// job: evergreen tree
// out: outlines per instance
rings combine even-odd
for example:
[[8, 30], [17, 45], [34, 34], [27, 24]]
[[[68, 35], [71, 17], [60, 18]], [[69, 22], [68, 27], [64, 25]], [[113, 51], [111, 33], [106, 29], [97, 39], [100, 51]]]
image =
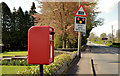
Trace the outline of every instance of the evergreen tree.
[[30, 15], [32, 15], [36, 13], [38, 13], [34, 10], [36, 9], [35, 4], [33, 1], [32, 4], [30, 11], [29, 10]]
[[24, 24], [25, 22], [23, 30], [24, 32], [22, 35], [24, 36], [24, 40], [23, 38], [24, 43], [23, 47], [27, 50], [27, 43], [28, 35], [28, 31], [31, 26], [34, 26], [34, 21], [33, 17], [29, 15], [28, 11], [25, 11]]
[[16, 25], [16, 21], [17, 13], [15, 8], [14, 6], [13, 10], [11, 22], [11, 28], [12, 26], [11, 31], [15, 32], [13, 31], [16, 31], [16, 27], [15, 29]]
[[17, 49], [23, 50], [27, 50], [27, 40], [28, 36], [27, 36], [29, 28], [34, 25], [34, 21], [33, 17], [29, 15], [28, 11], [25, 11], [25, 13], [23, 12], [21, 7], [19, 7], [19, 9], [17, 11], [17, 17], [16, 21], [17, 19], [16, 24], [16, 29], [17, 27], [16, 32], [17, 41], [16, 39], [17, 46]]
[[13, 7], [13, 12], [16, 12], [16, 9], [17, 8]]
[[0, 2], [0, 44], [2, 44], [2, 24], [1, 20], [2, 16], [2, 4]]
[[11, 48], [9, 49], [13, 50], [17, 50], [17, 45], [16, 47], [17, 43], [17, 35], [16, 37], [17, 33], [16, 27], [17, 17], [17, 13], [15, 7], [13, 9], [11, 22], [11, 36], [12, 40], [11, 38], [11, 44], [10, 42]]
[[28, 38], [27, 36], [29, 28], [34, 25], [34, 19], [28, 12], [28, 11], [25, 12], [25, 14], [20, 6], [16, 12], [16, 10], [14, 6], [12, 14], [9, 8], [6, 3], [2, 2], [0, 5], [2, 10], [0, 10], [2, 14], [1, 13], [2, 19], [2, 36], [3, 36], [2, 40], [4, 45], [3, 48], [3, 52], [5, 51], [16, 50], [14, 51], [21, 50], [27, 50], [27, 38]]
[[10, 35], [11, 27], [11, 13], [10, 9], [6, 3], [4, 2], [1, 3], [2, 7], [2, 40], [4, 45], [3, 48], [3, 53], [6, 49], [7, 51], [10, 47], [10, 43], [11, 39], [10, 41], [11, 37]]
[[[17, 11], [17, 17], [16, 26], [17, 30], [16, 28], [17, 35], [16, 33], [17, 39], [17, 45], [18, 43], [17, 48], [19, 48], [20, 50], [24, 47], [22, 47], [23, 45], [23, 41], [24, 35], [23, 37], [24, 31], [23, 32], [24, 26], [24, 22], [25, 24], [24, 19], [24, 13], [21, 7], [19, 7]], [[18, 47], [18, 45], [19, 45], [19, 46]]]

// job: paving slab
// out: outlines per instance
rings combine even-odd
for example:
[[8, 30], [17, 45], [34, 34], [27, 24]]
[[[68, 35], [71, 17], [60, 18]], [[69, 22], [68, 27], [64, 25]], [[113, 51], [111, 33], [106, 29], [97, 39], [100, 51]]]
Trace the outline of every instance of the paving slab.
[[92, 75], [93, 74], [91, 62], [91, 57], [89, 53], [82, 53], [82, 55], [81, 59], [77, 58], [73, 63], [69, 70], [68, 69], [67, 74], [78, 74], [76, 75], [83, 74]]

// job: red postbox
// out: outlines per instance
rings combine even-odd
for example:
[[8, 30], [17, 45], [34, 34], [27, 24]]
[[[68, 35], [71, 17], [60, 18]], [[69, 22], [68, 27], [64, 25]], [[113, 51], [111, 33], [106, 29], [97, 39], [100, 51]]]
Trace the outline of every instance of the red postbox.
[[54, 29], [52, 27], [48, 26], [34, 26], [30, 28], [28, 32], [28, 64], [46, 64], [46, 65], [51, 63], [54, 62]]

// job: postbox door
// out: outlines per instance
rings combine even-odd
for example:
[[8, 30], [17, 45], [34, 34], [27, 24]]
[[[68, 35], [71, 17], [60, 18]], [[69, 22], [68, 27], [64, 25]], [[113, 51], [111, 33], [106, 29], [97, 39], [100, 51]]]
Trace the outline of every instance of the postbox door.
[[50, 41], [50, 59], [53, 63], [54, 59], [54, 30], [53, 28], [50, 28], [50, 32], [53, 32], [53, 33], [49, 35]]

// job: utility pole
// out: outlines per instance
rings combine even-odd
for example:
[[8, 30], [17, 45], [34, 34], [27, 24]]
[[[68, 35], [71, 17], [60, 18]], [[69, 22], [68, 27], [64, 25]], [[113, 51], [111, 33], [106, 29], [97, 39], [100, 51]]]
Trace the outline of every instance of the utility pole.
[[118, 28], [117, 36], [118, 40], [117, 38], [118, 42], [119, 44], [120, 42], [120, 32], [119, 31], [120, 29]]
[[[81, 38], [81, 32], [78, 32], [78, 55], [80, 59], [81, 57], [81, 40], [82, 36]], [[80, 0], [79, 1], [79, 7], [80, 5]]]
[[113, 32], [113, 24], [112, 27], [112, 43], [114, 43]]

